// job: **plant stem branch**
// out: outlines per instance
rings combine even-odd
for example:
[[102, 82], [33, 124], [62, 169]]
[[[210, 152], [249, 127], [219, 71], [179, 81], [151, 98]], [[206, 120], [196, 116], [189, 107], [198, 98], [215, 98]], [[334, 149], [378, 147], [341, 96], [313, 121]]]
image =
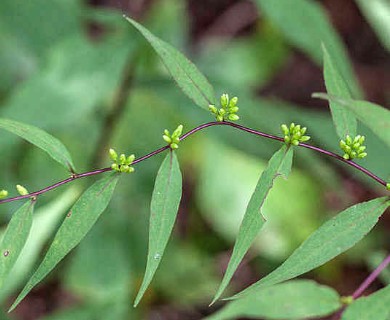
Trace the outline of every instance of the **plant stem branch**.
[[379, 275], [388, 265], [390, 262], [390, 255], [388, 255], [379, 265], [363, 282], [356, 290], [353, 294], [352, 296], [355, 300], [356, 299], [362, 295], [362, 294], [372, 283]]
[[[0, 204], [14, 201], [37, 196], [80, 178], [82, 178], [100, 174], [105, 172], [112, 171], [111, 167], [109, 167], [77, 174], [73, 174], [68, 178], [40, 190], [24, 195], [4, 199], [0, 200]], [[259, 136], [270, 139], [280, 141], [284, 143], [284, 138], [276, 136], [259, 131], [234, 123], [226, 121], [220, 122], [210, 122], [199, 125], [181, 136], [180, 141], [185, 139], [199, 131], [212, 126], [220, 126], [222, 125], [227, 126]], [[298, 146], [310, 149], [334, 158], [347, 164], [355, 168], [386, 187], [387, 183], [382, 179], [363, 167], [350, 160], [346, 160], [341, 156], [332, 152], [304, 143], [300, 143]], [[158, 154], [170, 148], [168, 144], [147, 154], [139, 158], [134, 160], [132, 164], [134, 165]], [[390, 263], [390, 257], [388, 257], [387, 263]]]

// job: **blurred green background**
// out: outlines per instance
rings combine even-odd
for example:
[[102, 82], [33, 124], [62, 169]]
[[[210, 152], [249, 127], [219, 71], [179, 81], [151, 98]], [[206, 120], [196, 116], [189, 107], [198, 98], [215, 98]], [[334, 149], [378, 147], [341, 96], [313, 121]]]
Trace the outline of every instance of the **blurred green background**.
[[[51, 0], [1, 0], [0, 8], [0, 115], [40, 127], [60, 139], [69, 148], [79, 173], [109, 165], [108, 148], [141, 156], [163, 145], [162, 133], [165, 128], [173, 129], [181, 122], [186, 130], [213, 119], [181, 93], [148, 43], [122, 18], [122, 13], [134, 17], [155, 34], [185, 53], [209, 79], [219, 95], [225, 92], [239, 97], [241, 124], [279, 136], [279, 124], [294, 121], [306, 126], [314, 144], [337, 151], [338, 140], [332, 124], [327, 103], [309, 98], [312, 92], [324, 91], [319, 34], [347, 53], [366, 99], [388, 107], [390, 99], [390, 63], [387, 38], [390, 16], [384, 10], [385, 23], [378, 23], [379, 14], [374, 5], [385, 4], [386, 0], [374, 0], [371, 6], [363, 1], [301, 0], [284, 9], [283, 2], [220, 0], [116, 0]], [[4, 313], [37, 264], [67, 210], [94, 178], [78, 181], [39, 197], [30, 239], [0, 296], [2, 319], [201, 319], [221, 306], [208, 307], [226, 267], [242, 216], [258, 178], [278, 144], [225, 127], [208, 129], [186, 140], [178, 152], [184, 179], [183, 196], [175, 229], [164, 258], [148, 292], [137, 309], [133, 309], [132, 303], [143, 276], [147, 251], [149, 205], [155, 176], [163, 156], [159, 155], [137, 165], [135, 174], [122, 177], [107, 210], [83, 242], [10, 314]], [[267, 222], [251, 251], [238, 270], [230, 287], [230, 293], [240, 290], [274, 269], [313, 231], [325, 220], [351, 204], [381, 195], [380, 188], [360, 173], [306, 150], [296, 150], [293, 171], [288, 181], [277, 180], [265, 204], [264, 211]], [[34, 191], [65, 178], [67, 173], [44, 153], [16, 137], [0, 131], [0, 188], [11, 190], [19, 183]], [[373, 232], [356, 247], [307, 276], [334, 287], [342, 294], [350, 295], [390, 246], [390, 218], [385, 215]], [[367, 129], [360, 124], [359, 132], [366, 135], [369, 156], [360, 163], [386, 180], [390, 179], [390, 151]], [[0, 205], [0, 224], [5, 225], [20, 203]], [[299, 3], [307, 3], [320, 13], [320, 18], [301, 10]]]

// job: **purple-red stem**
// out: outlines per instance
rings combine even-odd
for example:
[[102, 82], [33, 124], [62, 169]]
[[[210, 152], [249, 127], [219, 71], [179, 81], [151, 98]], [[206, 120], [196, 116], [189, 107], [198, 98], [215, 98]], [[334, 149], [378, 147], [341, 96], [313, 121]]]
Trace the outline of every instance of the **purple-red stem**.
[[361, 296], [363, 292], [367, 289], [378, 276], [387, 266], [390, 262], [390, 255], [388, 255], [379, 265], [363, 282], [356, 290], [352, 295], [353, 298], [356, 299]]
[[[0, 200], [0, 204], [37, 196], [41, 194], [45, 193], [58, 187], [80, 178], [96, 175], [113, 170], [109, 167], [78, 174], [74, 173], [68, 178], [40, 190], [27, 194]], [[272, 135], [230, 122], [226, 121], [220, 122], [210, 122], [197, 126], [180, 137], [180, 141], [181, 141], [197, 132], [209, 127], [219, 125], [225, 125], [259, 136], [279, 141], [284, 142], [284, 138]], [[387, 183], [382, 179], [363, 167], [350, 160], [346, 160], [341, 156], [332, 152], [304, 143], [300, 143], [298, 146], [304, 147], [324, 154], [343, 162], [357, 169], [370, 177], [379, 183], [386, 187]], [[169, 149], [169, 145], [160, 148], [139, 158], [134, 160], [132, 164], [136, 164], [162, 152]]]

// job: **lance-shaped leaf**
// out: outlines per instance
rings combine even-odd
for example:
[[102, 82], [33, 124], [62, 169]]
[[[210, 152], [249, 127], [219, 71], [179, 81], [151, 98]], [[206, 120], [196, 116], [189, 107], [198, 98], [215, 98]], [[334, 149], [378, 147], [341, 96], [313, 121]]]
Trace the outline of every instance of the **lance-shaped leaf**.
[[147, 262], [144, 278], [134, 303], [134, 307], [138, 304], [150, 283], [159, 265], [174, 225], [177, 214], [182, 192], [182, 179], [178, 161], [174, 151], [170, 151], [165, 158], [158, 172], [156, 179], [151, 201], [151, 211], [149, 229], [149, 244]]
[[95, 223], [108, 204], [110, 200], [119, 177], [119, 174], [115, 173], [101, 179], [96, 182], [82, 194], [68, 213], [56, 234], [53, 241], [48, 250], [43, 260], [9, 310], [12, 311], [31, 290], [37, 284], [50, 273], [59, 262], [82, 240]]
[[341, 307], [340, 298], [337, 292], [331, 288], [321, 285], [309, 280], [294, 280], [284, 283], [265, 288], [251, 295], [230, 302], [218, 312], [206, 319], [209, 320], [214, 320], [237, 319], [242, 317], [274, 319], [304, 319], [329, 315]]
[[30, 200], [14, 213], [10, 221], [0, 244], [0, 288], [2, 287], [4, 282], [15, 263], [27, 240], [32, 224], [32, 216], [35, 200]]
[[379, 105], [366, 101], [347, 99], [321, 93], [314, 93], [313, 97], [324, 99], [335, 102], [350, 110], [356, 117], [359, 120], [369, 128], [381, 139], [390, 147], [390, 111]]
[[348, 306], [342, 316], [342, 320], [373, 320], [371, 319], [380, 320], [386, 320], [390, 319], [390, 310], [389, 306], [390, 302], [390, 284], [388, 286], [366, 297], [362, 297], [358, 299]]
[[146, 39], [152, 46], [176, 82], [183, 92], [199, 106], [205, 109], [208, 109], [209, 104], [214, 104], [215, 96], [213, 88], [206, 78], [197, 68], [194, 64], [190, 61], [180, 52], [172, 46], [157, 37], [144, 27], [129, 17], [125, 17]]
[[362, 239], [375, 225], [381, 215], [390, 204], [389, 197], [382, 197], [367, 202], [363, 202], [352, 206], [343, 211], [325, 223], [319, 228], [297, 249], [293, 253], [282, 265], [262, 279], [231, 298], [237, 298], [247, 295], [256, 291], [260, 288], [272, 285], [294, 278], [311, 270], [323, 264], [349, 249]]
[[286, 179], [291, 170], [293, 154], [293, 148], [283, 145], [281, 149], [276, 152], [270, 160], [267, 167], [262, 173], [249, 202], [238, 233], [237, 239], [235, 243], [232, 255], [223, 279], [212, 302], [212, 304], [219, 298], [229, 283], [235, 271], [255, 239], [259, 231], [265, 223], [265, 219], [261, 213], [261, 208], [269, 192], [273, 185], [273, 181], [278, 175], [283, 175]]
[[[326, 88], [329, 94], [345, 98], [352, 98], [348, 85], [335, 62], [335, 57], [329, 52], [324, 44], [322, 45], [324, 60], [324, 76]], [[351, 111], [335, 102], [329, 101], [333, 121], [338, 135], [341, 139], [345, 139], [346, 135], [350, 135], [352, 137], [356, 137], [357, 123], [355, 116]]]
[[73, 172], [75, 171], [74, 165], [70, 155], [66, 147], [57, 139], [46, 132], [36, 127], [23, 123], [8, 119], [0, 118], [0, 128], [1, 128], [15, 134], [33, 144], [47, 153], [49, 156], [69, 170]]
[[321, 43], [325, 43], [328, 49], [337, 60], [338, 68], [345, 79], [349, 83], [352, 93], [355, 98], [360, 98], [362, 94], [353, 72], [352, 66], [348, 58], [345, 47], [341, 39], [329, 20], [321, 4], [315, 1], [309, 0], [279, 0], [275, 1], [263, 0], [254, 0], [261, 11], [281, 32], [290, 43], [307, 54], [320, 66], [322, 60]]

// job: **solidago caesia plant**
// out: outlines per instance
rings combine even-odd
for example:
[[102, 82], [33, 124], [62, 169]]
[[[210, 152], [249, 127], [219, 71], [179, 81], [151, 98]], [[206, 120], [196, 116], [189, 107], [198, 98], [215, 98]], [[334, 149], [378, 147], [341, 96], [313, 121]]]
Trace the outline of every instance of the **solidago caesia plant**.
[[390, 286], [385, 287], [366, 298], [360, 298], [361, 294], [387, 265], [390, 257], [386, 258], [360, 287], [348, 297], [342, 297], [332, 288], [307, 280], [293, 280], [297, 277], [324, 264], [352, 247], [372, 229], [390, 204], [389, 194], [390, 184], [354, 161], [367, 156], [364, 136], [356, 134], [356, 122], [360, 121], [370, 128], [385, 142], [384, 149], [390, 146], [388, 131], [390, 124], [390, 112], [382, 107], [369, 102], [353, 99], [332, 51], [323, 44], [325, 80], [328, 94], [318, 92], [315, 96], [329, 101], [334, 123], [340, 138], [341, 154], [323, 149], [308, 143], [310, 130], [298, 124], [281, 124], [281, 136], [276, 136], [233, 122], [239, 120], [239, 99], [224, 92], [216, 104], [214, 89], [205, 77], [185, 56], [130, 18], [126, 18], [153, 47], [181, 89], [195, 104], [208, 111], [215, 119], [184, 132], [182, 123], [171, 132], [167, 129], [162, 133], [165, 145], [143, 156], [119, 154], [114, 149], [106, 150], [112, 164], [108, 167], [78, 174], [69, 152], [60, 141], [41, 129], [9, 119], [0, 119], [0, 128], [15, 134], [43, 150], [70, 172], [68, 178], [37, 191], [29, 191], [21, 185], [16, 186], [19, 195], [10, 197], [7, 190], [0, 190], [0, 204], [19, 200], [25, 202], [12, 216], [0, 245], [0, 288], [6, 280], [25, 244], [31, 229], [34, 206], [42, 194], [78, 179], [100, 174], [102, 178], [90, 186], [79, 198], [65, 217], [43, 259], [10, 308], [14, 310], [27, 294], [54, 269], [59, 262], [82, 240], [106, 208], [114, 192], [117, 183], [124, 173], [134, 173], [137, 164], [163, 152], [167, 153], [156, 176], [154, 189], [151, 199], [151, 211], [149, 231], [149, 246], [145, 274], [134, 302], [134, 306], [140, 302], [159, 266], [174, 225], [182, 194], [182, 177], [176, 153], [186, 138], [212, 126], [224, 126], [263, 138], [279, 141], [282, 147], [269, 159], [267, 168], [263, 171], [247, 206], [227, 269], [212, 302], [219, 300], [243, 258], [266, 222], [261, 213], [262, 206], [275, 179], [281, 174], [287, 179], [293, 163], [293, 154], [303, 147], [340, 161], [373, 179], [383, 187], [384, 196], [354, 205], [341, 212], [326, 222], [301, 244], [282, 265], [266, 276], [242, 291], [227, 299], [231, 300], [209, 319], [227, 319], [243, 316], [267, 318], [302, 318], [326, 316], [344, 310], [343, 319], [357, 319], [354, 315], [360, 312], [362, 308], [376, 310], [378, 305], [385, 300], [390, 302]]

